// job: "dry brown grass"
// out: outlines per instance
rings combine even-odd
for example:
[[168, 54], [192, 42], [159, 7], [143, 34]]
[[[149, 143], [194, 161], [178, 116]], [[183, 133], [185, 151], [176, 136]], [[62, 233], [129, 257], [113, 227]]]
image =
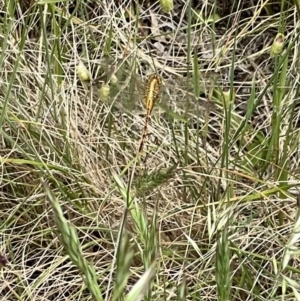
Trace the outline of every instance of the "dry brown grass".
[[[180, 2], [175, 4], [172, 16], [162, 12], [156, 2], [143, 3], [139, 8], [130, 1], [121, 5], [90, 1], [48, 4], [44, 1], [27, 7], [14, 3], [4, 4], [1, 22], [0, 86], [1, 170], [0, 251], [9, 261], [0, 273], [0, 300], [89, 300], [116, 299], [138, 300], [141, 293], [146, 299], [183, 300], [294, 300], [299, 297], [299, 253], [297, 247], [299, 232], [299, 209], [295, 205], [295, 194], [299, 180], [298, 146], [299, 142], [298, 111], [299, 94], [298, 11], [293, 4], [282, 7], [265, 2], [253, 5], [248, 1], [238, 1], [232, 10], [222, 5], [217, 10], [222, 20], [214, 22], [207, 17], [214, 7], [206, 2], [197, 11], [204, 19], [195, 19], [194, 8]], [[164, 80], [160, 101], [152, 114], [149, 137], [142, 160], [137, 159], [137, 151], [144, 120], [144, 109], [140, 100], [144, 80], [151, 72], [158, 72]], [[286, 40], [284, 51], [276, 58], [269, 57], [272, 41], [283, 26]], [[118, 76], [118, 85], [111, 86], [111, 95], [104, 101], [99, 98], [99, 86], [110, 81], [112, 73]], [[82, 82], [75, 68], [81, 60], [93, 79], [89, 82]], [[231, 85], [237, 93], [233, 101], [224, 101], [222, 91]]]

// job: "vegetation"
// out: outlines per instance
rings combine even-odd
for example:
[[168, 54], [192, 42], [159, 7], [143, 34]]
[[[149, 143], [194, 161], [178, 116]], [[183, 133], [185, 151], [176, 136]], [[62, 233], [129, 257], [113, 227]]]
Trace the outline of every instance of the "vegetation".
[[[299, 254], [300, 212], [299, 182], [300, 92], [299, 31], [300, 1], [173, 1], [58, 1], [54, 0], [26, 1], [5, 1], [0, 11], [0, 123], [1, 135], [0, 160], [1, 164], [0, 193], [0, 301], [51, 300], [126, 300], [300, 300], [300, 265]], [[144, 86], [150, 73], [158, 73], [163, 82], [148, 127], [148, 135], [142, 153], [138, 151], [145, 121], [146, 110], [143, 100], [152, 87]]]

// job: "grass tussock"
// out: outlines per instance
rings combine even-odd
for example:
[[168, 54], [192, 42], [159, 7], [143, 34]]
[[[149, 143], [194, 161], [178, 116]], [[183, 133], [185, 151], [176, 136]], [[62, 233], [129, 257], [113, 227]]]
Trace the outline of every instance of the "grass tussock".
[[[212, 1], [208, 2], [160, 1], [41, 1], [3, 1], [0, 13], [0, 128], [1, 132], [0, 147], [0, 300], [113, 300], [133, 301], [138, 300], [300, 300], [299, 237], [300, 228], [299, 185], [300, 90], [299, 79], [299, 25], [300, 9], [298, 1]], [[163, 83], [148, 126], [148, 135], [142, 154], [138, 151], [146, 114], [143, 102], [147, 76], [158, 73]]]

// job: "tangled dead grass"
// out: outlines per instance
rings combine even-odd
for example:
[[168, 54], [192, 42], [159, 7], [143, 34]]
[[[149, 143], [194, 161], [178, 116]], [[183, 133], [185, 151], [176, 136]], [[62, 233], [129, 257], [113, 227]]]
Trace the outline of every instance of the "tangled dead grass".
[[[220, 20], [213, 21], [208, 17], [213, 10], [210, 4], [189, 8], [188, 4], [176, 3], [172, 15], [162, 13], [157, 3], [144, 3], [139, 7], [129, 1], [117, 7], [116, 3], [95, 5], [91, 0], [85, 3], [40, 5], [3, 8], [6, 31], [2, 33], [1, 76], [1, 191], [1, 251], [9, 260], [1, 271], [0, 300], [91, 300], [91, 290], [85, 279], [87, 266], [79, 253], [93, 266], [103, 298], [115, 300], [118, 287], [129, 298], [131, 290], [151, 264], [157, 263], [156, 273], [148, 298], [226, 300], [228, 291], [232, 300], [276, 299], [295, 300], [299, 286], [299, 257], [289, 249], [295, 248], [298, 237], [299, 213], [289, 189], [297, 186], [299, 176], [298, 151], [299, 132], [298, 123], [299, 80], [298, 65], [298, 13], [295, 5], [291, 5], [278, 10], [266, 3], [251, 4], [241, 0], [230, 14], [221, 6]], [[144, 113], [136, 87], [149, 72], [157, 71], [164, 79], [160, 105], [153, 113], [144, 161], [136, 161], [137, 149], [144, 120]], [[287, 63], [270, 57], [271, 44], [279, 29], [285, 24]], [[98, 89], [106, 75], [118, 74], [119, 83], [106, 102], [99, 100]], [[82, 61], [93, 79], [100, 78], [99, 82], [81, 82], [75, 68]], [[230, 85], [237, 92], [233, 102], [225, 103], [219, 93]], [[120, 242], [120, 232], [124, 238], [124, 247]], [[123, 228], [124, 214], [127, 209], [128, 213]], [[150, 277], [143, 285], [150, 285]]]

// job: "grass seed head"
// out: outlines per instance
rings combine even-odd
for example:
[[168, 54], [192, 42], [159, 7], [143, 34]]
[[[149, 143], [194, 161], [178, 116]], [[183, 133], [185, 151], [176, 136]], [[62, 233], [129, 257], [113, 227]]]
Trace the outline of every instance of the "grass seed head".
[[103, 101], [107, 101], [110, 94], [110, 86], [108, 84], [104, 84], [100, 87], [99, 91], [100, 99]]
[[160, 0], [160, 5], [162, 9], [165, 13], [169, 13], [172, 9], [173, 11], [173, 0]]
[[271, 47], [270, 55], [271, 57], [275, 57], [279, 55], [282, 51], [284, 46], [284, 35], [280, 33], [278, 33], [275, 38]]
[[78, 65], [76, 67], [76, 71], [78, 75], [79, 78], [83, 81], [89, 81], [91, 78], [89, 71], [87, 69], [83, 63], [83, 62], [80, 61]]
[[113, 85], [117, 85], [118, 83], [118, 79], [116, 75], [114, 73], [110, 78], [110, 83]]
[[232, 91], [232, 96], [231, 93], [231, 89], [229, 88], [224, 88], [222, 92], [223, 92], [223, 97], [226, 104], [226, 105], [230, 103], [230, 102], [234, 102], [235, 96], [235, 92], [233, 88]]

